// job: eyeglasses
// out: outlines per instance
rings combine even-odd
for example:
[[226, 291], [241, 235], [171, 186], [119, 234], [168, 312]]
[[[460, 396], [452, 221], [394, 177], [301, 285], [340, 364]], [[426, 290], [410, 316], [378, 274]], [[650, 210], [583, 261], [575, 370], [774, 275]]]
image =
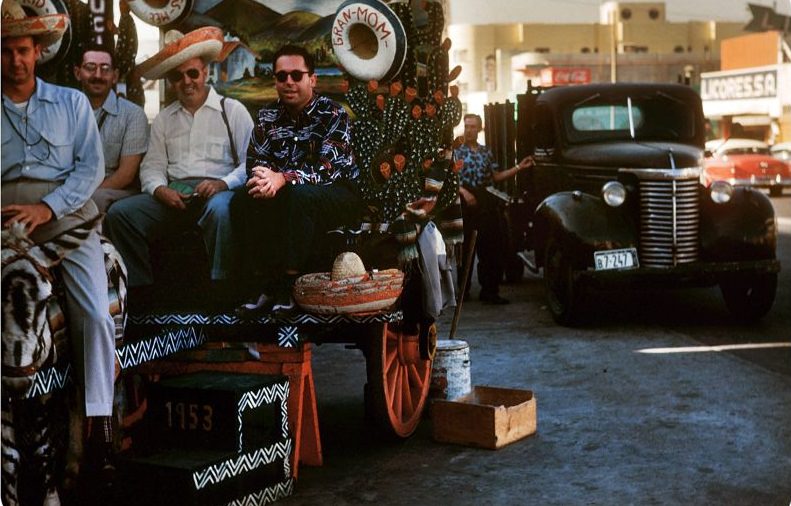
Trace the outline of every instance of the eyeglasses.
[[311, 75], [312, 73], [308, 71], [297, 70], [293, 70], [289, 72], [283, 71], [279, 71], [275, 73], [276, 80], [281, 83], [286, 82], [288, 77], [290, 76], [292, 80], [296, 83], [300, 82], [305, 74]]
[[200, 70], [195, 68], [191, 68], [182, 73], [177, 70], [172, 70], [167, 73], [165, 77], [170, 83], [174, 84], [180, 82], [184, 77], [184, 75], [188, 76], [189, 78], [193, 80], [197, 79], [200, 75]]
[[99, 64], [92, 62], [82, 63], [82, 69], [91, 74], [95, 73], [98, 68], [101, 74], [105, 75], [110, 73], [114, 70], [111, 65], [105, 63]]

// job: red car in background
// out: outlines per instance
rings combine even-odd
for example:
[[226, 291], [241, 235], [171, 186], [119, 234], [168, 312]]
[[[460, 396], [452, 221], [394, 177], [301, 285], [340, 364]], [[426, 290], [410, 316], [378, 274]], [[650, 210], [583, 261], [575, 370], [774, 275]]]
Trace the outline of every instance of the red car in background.
[[791, 187], [791, 166], [786, 162], [772, 156], [769, 146], [763, 142], [751, 139], [731, 138], [726, 140], [717, 139], [706, 142], [706, 157], [704, 161], [704, 181], [707, 186], [714, 181], [723, 180], [734, 186], [748, 186], [762, 188], [768, 188], [772, 196], [780, 196], [784, 187]]

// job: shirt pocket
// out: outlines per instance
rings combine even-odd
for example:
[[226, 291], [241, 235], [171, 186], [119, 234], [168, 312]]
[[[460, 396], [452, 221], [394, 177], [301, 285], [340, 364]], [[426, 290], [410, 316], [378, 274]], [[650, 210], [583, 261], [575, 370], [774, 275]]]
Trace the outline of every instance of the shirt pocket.
[[180, 135], [165, 135], [165, 147], [166, 145], [168, 163], [171, 164], [182, 162], [186, 162], [187, 154], [189, 150], [189, 133], [188, 131]]
[[13, 133], [9, 124], [7, 128], [6, 122], [3, 122], [3, 127], [0, 132], [2, 139], [2, 145], [5, 146], [11, 142], [12, 140]]
[[42, 161], [46, 160], [48, 165], [63, 168], [71, 168], [74, 163], [74, 132], [70, 132], [63, 124], [52, 124], [58, 122], [52, 122], [42, 128], [39, 139], [34, 144], [30, 144], [35, 138], [28, 138], [29, 154], [35, 158]]
[[230, 143], [227, 136], [208, 136], [205, 145], [205, 153], [206, 159], [218, 165], [224, 165], [230, 167], [232, 163], [232, 157], [230, 153]]

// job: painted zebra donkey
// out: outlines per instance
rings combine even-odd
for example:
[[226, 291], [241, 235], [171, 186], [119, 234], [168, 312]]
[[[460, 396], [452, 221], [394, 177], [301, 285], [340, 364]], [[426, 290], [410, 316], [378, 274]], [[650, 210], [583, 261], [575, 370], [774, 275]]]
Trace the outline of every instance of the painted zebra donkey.
[[[60, 354], [69, 347], [56, 345], [67, 340], [68, 334], [63, 292], [56, 267], [67, 254], [79, 246], [98, 225], [98, 217], [37, 246], [26, 236], [23, 225], [16, 225], [2, 231], [2, 504], [10, 506], [20, 504], [60, 505], [57, 483], [59, 477], [76, 478], [82, 456], [82, 427], [84, 418], [74, 398], [67, 405], [64, 394], [50, 383], [62, 383], [67, 378], [57, 377], [58, 373], [67, 369], [49, 366], [62, 365], [68, 358]], [[110, 297], [110, 311], [116, 324], [116, 340], [122, 338], [126, 317], [126, 270], [120, 256], [109, 242], [102, 238]], [[76, 397], [81, 389], [71, 388], [69, 394]], [[67, 436], [69, 443], [68, 452], [62, 451]]]

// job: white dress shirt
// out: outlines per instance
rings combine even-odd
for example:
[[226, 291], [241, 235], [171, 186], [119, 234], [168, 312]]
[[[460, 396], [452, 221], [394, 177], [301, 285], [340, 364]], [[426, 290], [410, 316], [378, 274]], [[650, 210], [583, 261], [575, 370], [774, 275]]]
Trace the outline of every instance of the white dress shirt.
[[230, 191], [241, 186], [246, 182], [245, 156], [253, 127], [253, 121], [248, 111], [239, 101], [229, 98], [225, 99], [225, 109], [240, 163], [234, 167], [229, 137], [221, 112], [220, 96], [211, 86], [206, 101], [193, 115], [183, 108], [180, 102], [176, 101], [161, 111], [153, 121], [148, 149], [139, 169], [142, 191], [152, 194], [155, 189], [174, 180], [189, 178], [211, 178], [224, 180]]

